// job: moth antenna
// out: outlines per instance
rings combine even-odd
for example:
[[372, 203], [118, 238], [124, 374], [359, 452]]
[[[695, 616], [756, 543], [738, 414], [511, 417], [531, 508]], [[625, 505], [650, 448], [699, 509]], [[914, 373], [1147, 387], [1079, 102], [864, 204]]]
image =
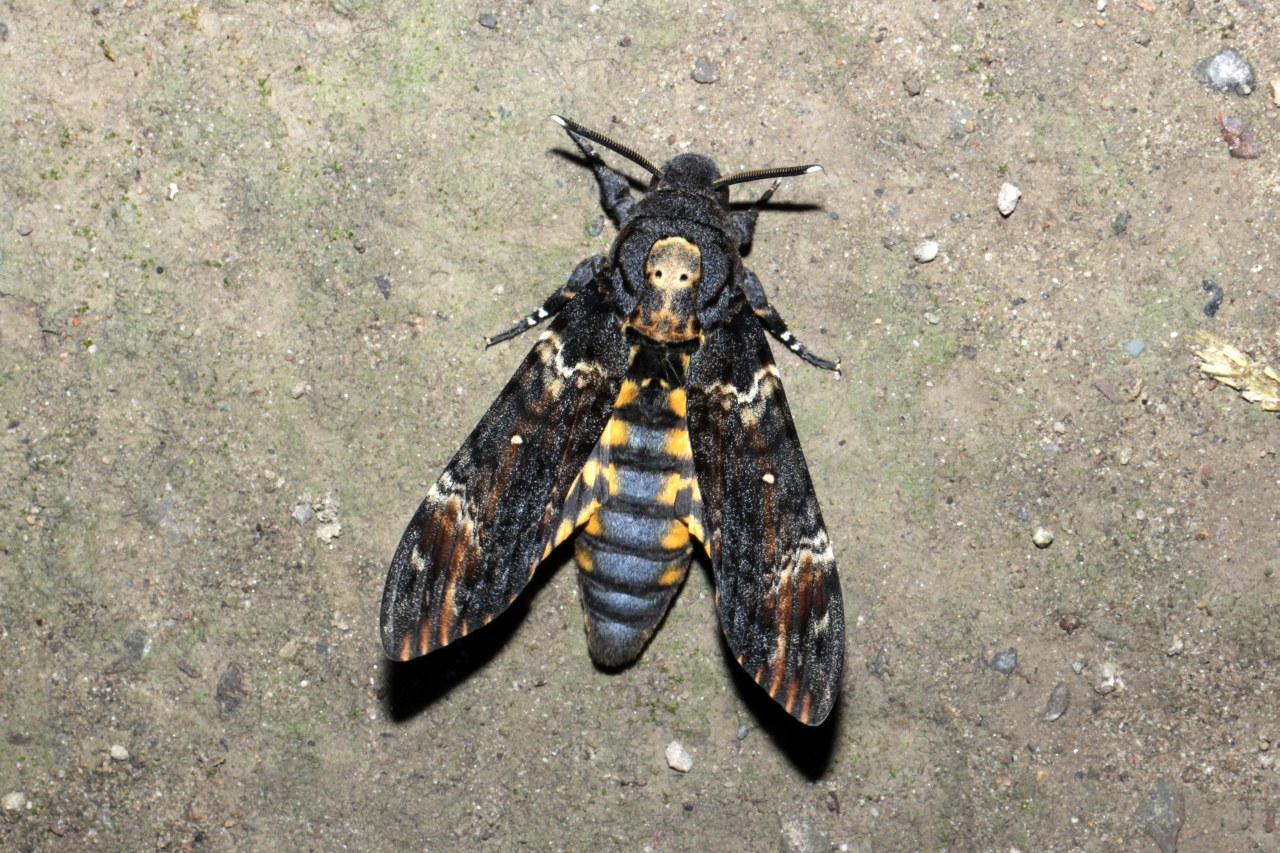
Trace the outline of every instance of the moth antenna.
[[822, 171], [822, 166], [815, 164], [769, 169], [751, 170], [723, 177], [717, 180], [711, 185], [712, 189], [719, 189], [735, 184], [767, 179], [797, 176]]
[[635, 163], [656, 177], [661, 177], [661, 170], [647, 158], [627, 146], [617, 142], [595, 131], [589, 129], [567, 118], [557, 115], [551, 115], [551, 120], [573, 133], [591, 140], [610, 149]]

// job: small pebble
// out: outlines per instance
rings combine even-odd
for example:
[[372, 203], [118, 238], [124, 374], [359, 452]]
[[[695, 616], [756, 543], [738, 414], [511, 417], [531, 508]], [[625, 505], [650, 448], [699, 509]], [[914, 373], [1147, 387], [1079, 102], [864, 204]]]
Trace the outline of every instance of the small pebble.
[[237, 663], [231, 662], [218, 680], [215, 696], [219, 709], [222, 713], [233, 713], [240, 707], [246, 694], [242, 670]]
[[1124, 345], [1124, 349], [1133, 357], [1138, 357], [1145, 351], [1146, 345], [1144, 340], [1140, 338], [1135, 338]]
[[816, 824], [802, 816], [790, 815], [782, 818], [781, 828], [781, 853], [823, 853], [832, 849], [831, 842]]
[[333, 540], [341, 536], [342, 527], [340, 522], [333, 520], [318, 525], [315, 532], [318, 538], [327, 543], [332, 543]]
[[888, 647], [883, 645], [878, 648], [876, 653], [872, 660], [867, 662], [867, 670], [874, 676], [878, 678], [883, 678], [888, 666], [890, 662], [890, 653]]
[[1221, 113], [1217, 113], [1217, 119], [1223, 139], [1227, 142], [1230, 156], [1239, 159], [1256, 159], [1260, 156], [1256, 140], [1251, 129], [1243, 120], [1233, 116], [1224, 117]]
[[1048, 698], [1044, 716], [1045, 721], [1053, 722], [1061, 718], [1068, 709], [1070, 701], [1070, 690], [1066, 682], [1059, 682], [1052, 690]]
[[702, 84], [711, 84], [719, 81], [719, 73], [718, 68], [714, 62], [709, 58], [704, 56], [699, 58], [695, 61], [694, 69], [692, 75], [695, 81]]
[[939, 242], [932, 240], [924, 240], [917, 244], [913, 250], [913, 257], [919, 263], [928, 263], [935, 259], [939, 253]]
[[1054, 540], [1054, 534], [1048, 529], [1042, 526], [1038, 526], [1033, 533], [1032, 540], [1035, 546], [1040, 549], [1048, 548]]
[[478, 18], [478, 23], [485, 28], [494, 29], [496, 28], [498, 24], [496, 14], [492, 13], [481, 13]]
[[306, 382], [299, 382], [294, 385], [291, 390], [291, 395], [293, 399], [298, 399], [306, 393], [308, 387]]
[[1008, 676], [1013, 672], [1017, 665], [1018, 656], [1016, 649], [1010, 648], [1010, 649], [992, 654], [988, 662], [988, 667], [993, 670], [1003, 675]]
[[1178, 782], [1171, 778], [1160, 778], [1149, 790], [1141, 803], [1131, 815], [1131, 820], [1156, 843], [1162, 853], [1174, 853], [1177, 848], [1177, 838], [1185, 817], [1184, 795]]
[[1210, 279], [1202, 280], [1202, 290], [1211, 294], [1211, 298], [1205, 305], [1203, 309], [1204, 316], [1211, 318], [1215, 316], [1222, 304], [1224, 297], [1224, 293], [1220, 285]]
[[116, 761], [128, 761], [130, 757], [129, 750], [124, 746], [120, 744], [112, 744], [109, 749], [109, 753], [111, 758]]
[[997, 207], [1002, 216], [1007, 218], [1013, 213], [1021, 196], [1021, 192], [1018, 187], [1010, 183], [1006, 182], [1002, 186], [999, 192], [997, 200]]
[[1116, 215], [1111, 224], [1111, 229], [1116, 236], [1122, 235], [1126, 231], [1132, 215], [1126, 211]]
[[1273, 103], [1280, 108], [1280, 79], [1276, 79], [1271, 82]]
[[314, 511], [311, 505], [306, 503], [300, 503], [293, 506], [292, 511], [292, 515], [299, 524], [307, 524], [314, 516]]
[[666, 746], [665, 757], [669, 767], [681, 773], [686, 773], [690, 771], [693, 765], [692, 758], [682, 745], [677, 741], [673, 741]]
[[1117, 666], [1112, 662], [1104, 662], [1101, 667], [1100, 676], [1094, 686], [1095, 692], [1105, 695], [1124, 689], [1124, 682], [1117, 674]]
[[1195, 70], [1197, 78], [1202, 82], [1222, 91], [1230, 90], [1241, 96], [1249, 95], [1257, 85], [1253, 69], [1247, 60], [1233, 48], [1227, 47], [1220, 52], [1202, 60], [1197, 64]]
[[25, 793], [19, 791], [6, 794], [0, 801], [0, 805], [6, 811], [17, 811], [23, 809], [26, 804], [26, 797]]
[[739, 741], [744, 740], [747, 736], [749, 732], [748, 726], [744, 725], [740, 725], [737, 731], [736, 736]]

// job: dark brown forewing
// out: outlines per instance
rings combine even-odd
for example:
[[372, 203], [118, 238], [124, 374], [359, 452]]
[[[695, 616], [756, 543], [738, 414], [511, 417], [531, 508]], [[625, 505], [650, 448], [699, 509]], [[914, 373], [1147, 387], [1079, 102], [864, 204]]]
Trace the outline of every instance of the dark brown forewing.
[[405, 660], [425, 654], [479, 628], [504, 610], [527, 584], [556, 528], [567, 492], [601, 434], [626, 367], [626, 351], [618, 320], [594, 286], [578, 294], [557, 316], [433, 486], [408, 525], [391, 562], [381, 606], [381, 637], [388, 658]]
[[794, 717], [813, 726], [825, 720], [839, 692], [844, 652], [844, 616], [836, 566], [820, 510], [773, 359], [757, 319], [742, 302], [732, 310], [724, 323], [709, 331], [691, 364], [689, 379], [689, 423], [697, 481], [701, 490], [706, 531], [705, 544], [712, 561], [720, 622], [731, 649], [744, 670]]

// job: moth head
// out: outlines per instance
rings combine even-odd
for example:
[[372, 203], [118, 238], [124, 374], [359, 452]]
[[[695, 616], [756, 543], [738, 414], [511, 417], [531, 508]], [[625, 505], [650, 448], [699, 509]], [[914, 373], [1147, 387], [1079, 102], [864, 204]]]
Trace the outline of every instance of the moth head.
[[703, 154], [685, 153], [674, 157], [665, 164], [659, 174], [655, 175], [651, 181], [649, 190], [672, 189], [684, 191], [713, 192], [727, 202], [728, 197], [727, 186], [723, 187], [716, 185], [721, 176], [715, 162]]

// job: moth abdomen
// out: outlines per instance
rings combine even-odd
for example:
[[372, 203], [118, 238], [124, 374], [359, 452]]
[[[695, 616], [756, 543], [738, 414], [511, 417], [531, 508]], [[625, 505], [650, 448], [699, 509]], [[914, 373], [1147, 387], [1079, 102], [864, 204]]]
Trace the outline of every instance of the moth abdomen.
[[634, 661], [664, 616], [688, 569], [692, 554], [691, 523], [694, 517], [696, 488], [685, 414], [684, 375], [687, 357], [652, 343], [638, 345], [610, 420], [588, 465], [598, 483], [593, 490], [598, 502], [578, 536], [575, 548], [590, 654], [602, 666], [620, 666]]

